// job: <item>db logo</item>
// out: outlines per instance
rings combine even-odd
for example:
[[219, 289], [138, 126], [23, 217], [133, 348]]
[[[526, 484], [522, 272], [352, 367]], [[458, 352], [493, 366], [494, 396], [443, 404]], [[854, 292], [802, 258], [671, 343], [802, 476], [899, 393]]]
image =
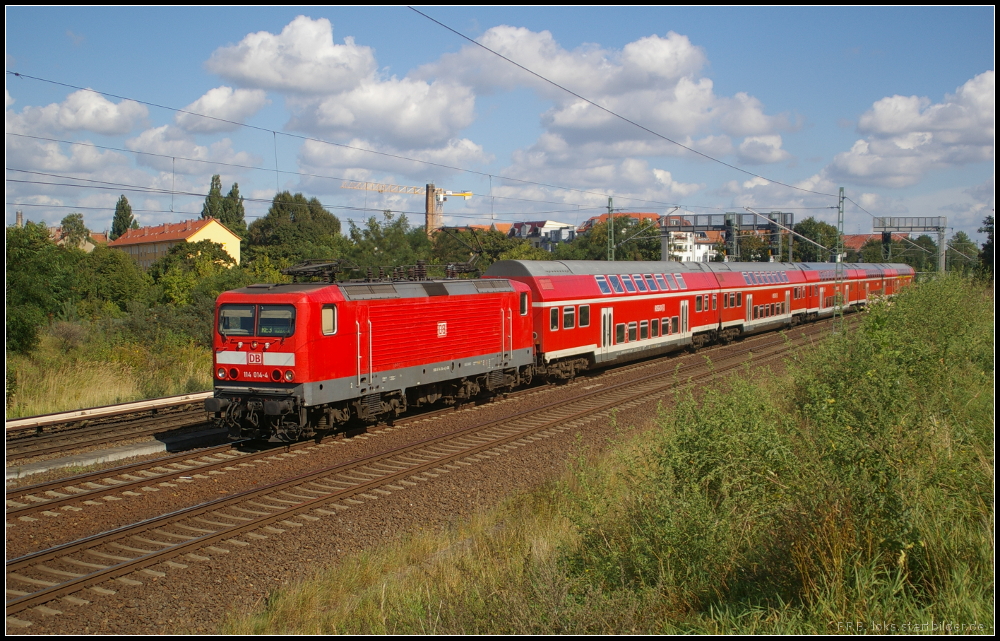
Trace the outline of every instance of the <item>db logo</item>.
[[439, 322], [437, 325], [437, 337], [447, 337], [447, 322]]
[[247, 358], [248, 364], [253, 365], [258, 365], [262, 364], [262, 353], [248, 353]]

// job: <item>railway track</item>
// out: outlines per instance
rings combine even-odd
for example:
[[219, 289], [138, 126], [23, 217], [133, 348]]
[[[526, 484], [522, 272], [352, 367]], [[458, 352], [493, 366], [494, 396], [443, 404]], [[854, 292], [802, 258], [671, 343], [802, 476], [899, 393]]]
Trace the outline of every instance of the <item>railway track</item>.
[[[746, 354], [753, 351], [756, 364], [776, 359], [828, 329], [824, 323], [794, 330], [792, 341], [773, 334], [710, 351], [714, 363], [687, 366], [676, 373], [658, 372], [638, 375], [623, 383], [601, 383], [598, 376], [589, 385], [581, 385], [577, 396], [372, 455], [321, 469], [7, 561], [8, 616], [27, 608], [38, 607], [54, 599], [70, 595], [103, 582], [136, 572], [161, 577], [172, 567], [182, 567], [185, 555], [193, 559], [208, 558], [198, 554], [219, 554], [229, 551], [217, 545], [247, 546], [254, 540], [282, 534], [281, 528], [297, 527], [347, 508], [352, 504], [400, 491], [430, 479], [607, 416], [614, 409], [646, 403], [664, 393], [722, 375], [743, 365]], [[647, 363], [631, 366], [638, 373]]]
[[9, 420], [5, 425], [6, 460], [8, 464], [15, 461], [99, 446], [118, 441], [160, 435], [170, 432], [180, 432], [205, 426], [208, 422], [201, 404], [210, 392], [136, 402], [83, 410]]

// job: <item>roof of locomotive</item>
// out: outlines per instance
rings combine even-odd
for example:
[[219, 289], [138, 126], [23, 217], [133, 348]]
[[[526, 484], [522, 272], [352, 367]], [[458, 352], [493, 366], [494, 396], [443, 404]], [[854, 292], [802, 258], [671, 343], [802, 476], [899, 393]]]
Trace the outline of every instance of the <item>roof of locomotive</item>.
[[516, 291], [514, 287], [507, 279], [449, 279], [447, 280], [347, 282], [331, 283], [308, 283], [258, 284], [231, 291], [230, 293], [257, 295], [303, 293], [312, 293], [325, 288], [337, 287], [346, 300], [365, 300], [423, 298], [435, 296], [452, 296], [510, 292]]

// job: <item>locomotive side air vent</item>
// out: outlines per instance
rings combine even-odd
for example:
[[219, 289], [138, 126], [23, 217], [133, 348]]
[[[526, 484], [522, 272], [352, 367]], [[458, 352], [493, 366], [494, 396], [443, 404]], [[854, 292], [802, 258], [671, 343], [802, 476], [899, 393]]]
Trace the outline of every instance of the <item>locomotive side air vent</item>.
[[486, 291], [504, 291], [508, 292], [513, 291], [513, 288], [508, 280], [496, 279], [482, 279], [480, 280], [473, 281], [477, 290], [481, 292]]
[[342, 284], [341, 289], [345, 297], [350, 300], [364, 300], [375, 299], [394, 298], [398, 295], [395, 285], [388, 283], [360, 283], [358, 284]]

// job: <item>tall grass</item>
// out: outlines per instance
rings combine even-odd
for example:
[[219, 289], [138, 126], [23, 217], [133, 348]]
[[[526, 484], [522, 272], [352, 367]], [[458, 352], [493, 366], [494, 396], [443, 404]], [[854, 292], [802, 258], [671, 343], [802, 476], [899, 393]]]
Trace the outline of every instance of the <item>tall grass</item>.
[[966, 279], [945, 278], [911, 288], [891, 302], [871, 308], [859, 330], [834, 338], [792, 364], [784, 377], [742, 376], [696, 400], [681, 396], [652, 432], [624, 440], [603, 454], [584, 454], [561, 481], [510, 502], [450, 533], [421, 535], [339, 562], [303, 584], [279, 591], [254, 613], [233, 614], [223, 627], [226, 632], [475, 633], [606, 633], [653, 632], [770, 633], [909, 632], [913, 625], [982, 625], [972, 631], [993, 632], [993, 456], [994, 396], [992, 295]]
[[7, 353], [7, 417], [11, 418], [78, 409], [212, 389], [212, 360], [210, 350], [188, 341], [166, 337], [145, 342], [130, 340], [111, 340], [98, 329], [78, 321], [56, 323], [43, 332], [39, 347], [28, 356]]

